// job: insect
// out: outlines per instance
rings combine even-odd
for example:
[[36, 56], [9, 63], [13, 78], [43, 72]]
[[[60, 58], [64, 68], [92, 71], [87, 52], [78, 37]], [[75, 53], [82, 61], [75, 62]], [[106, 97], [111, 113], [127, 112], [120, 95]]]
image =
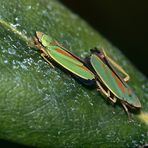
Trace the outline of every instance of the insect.
[[[91, 50], [91, 54], [89, 64], [91, 65], [92, 69], [92, 70], [96, 76], [96, 83], [99, 91], [112, 101], [115, 104], [118, 98], [129, 116], [127, 107], [134, 109], [138, 109], [141, 108], [141, 104], [138, 98], [132, 90], [128, 85], [127, 82], [130, 78], [128, 74], [114, 61], [109, 57], [107, 55], [104, 50], [101, 52], [95, 48], [96, 49]], [[114, 68], [115, 68], [121, 72], [125, 75], [125, 78], [123, 78], [118, 74]]]
[[76, 76], [77, 76], [82, 79], [86, 81], [93, 81], [95, 78], [94, 74], [86, 67], [84, 62], [74, 55], [64, 47], [55, 40], [51, 38], [53, 37], [48, 36], [41, 32], [36, 32], [36, 35], [34, 41], [36, 47], [41, 51], [41, 55], [44, 59], [46, 61], [53, 67], [52, 61], [58, 64]]

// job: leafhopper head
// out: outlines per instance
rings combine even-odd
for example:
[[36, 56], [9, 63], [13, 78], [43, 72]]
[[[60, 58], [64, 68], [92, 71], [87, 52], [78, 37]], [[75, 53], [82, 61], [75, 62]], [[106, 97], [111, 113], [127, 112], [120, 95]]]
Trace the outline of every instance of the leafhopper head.
[[39, 42], [45, 47], [51, 46], [54, 40], [49, 36], [45, 35], [44, 33], [40, 32], [37, 31], [36, 34], [36, 36]]

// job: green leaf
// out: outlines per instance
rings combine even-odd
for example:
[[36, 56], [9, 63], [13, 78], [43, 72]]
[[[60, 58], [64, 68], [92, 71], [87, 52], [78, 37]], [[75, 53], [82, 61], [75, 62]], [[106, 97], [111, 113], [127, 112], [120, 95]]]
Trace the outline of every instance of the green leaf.
[[[71, 12], [57, 1], [53, 0], [34, 0], [30, 1], [24, 0], [0, 1], [0, 51], [0, 138], [27, 145], [42, 147], [90, 147], [137, 147], [148, 142], [148, 83], [147, 78], [140, 73], [128, 60], [123, 54], [81, 19], [76, 15]], [[112, 105], [109, 100], [104, 97], [95, 89], [90, 89], [83, 86], [66, 73], [57, 67], [53, 69], [42, 59], [38, 50], [30, 47], [28, 45], [34, 36], [35, 31], [41, 31], [52, 36], [65, 46], [76, 55], [82, 58], [90, 54], [89, 49], [95, 47], [105, 48], [106, 52], [110, 56], [126, 70], [131, 77], [129, 84], [139, 97], [142, 105], [141, 114], [131, 113], [134, 122], [129, 123], [127, 115], [119, 103]]]

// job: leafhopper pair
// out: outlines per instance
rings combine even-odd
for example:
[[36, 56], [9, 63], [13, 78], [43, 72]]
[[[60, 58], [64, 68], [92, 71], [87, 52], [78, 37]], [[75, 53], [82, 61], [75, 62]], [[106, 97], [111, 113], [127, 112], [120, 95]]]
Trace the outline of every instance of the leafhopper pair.
[[[116, 103], [117, 99], [119, 99], [125, 110], [128, 114], [128, 107], [133, 109], [137, 109], [141, 108], [141, 104], [139, 100], [135, 94], [128, 85], [127, 82], [129, 79], [129, 75], [115, 62], [109, 57], [107, 55], [104, 51], [102, 52], [101, 52], [96, 49], [91, 50], [91, 54], [89, 59], [87, 59], [87, 62], [83, 61], [68, 50], [51, 37], [41, 32], [36, 32], [36, 35], [34, 41], [35, 45], [41, 52], [41, 56], [53, 67], [52, 61], [56, 62], [58, 64], [71, 73], [78, 77], [82, 79], [82, 80], [95, 82], [97, 89], [114, 103]], [[125, 76], [125, 78], [122, 78], [119, 74], [115, 69], [115, 68], [119, 71], [123, 73]]]

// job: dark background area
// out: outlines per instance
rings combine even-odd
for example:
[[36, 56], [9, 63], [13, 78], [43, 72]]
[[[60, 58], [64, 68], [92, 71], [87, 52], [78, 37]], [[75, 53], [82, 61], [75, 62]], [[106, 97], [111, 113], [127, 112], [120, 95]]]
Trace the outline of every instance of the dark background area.
[[124, 0], [90, 0], [59, 0], [70, 9], [81, 17], [88, 22], [91, 26], [97, 30], [105, 37], [114, 45], [118, 47], [130, 60], [137, 68], [147, 76], [148, 76], [148, 42], [148, 1], [146, 0], [128, 0], [130, 1]]

